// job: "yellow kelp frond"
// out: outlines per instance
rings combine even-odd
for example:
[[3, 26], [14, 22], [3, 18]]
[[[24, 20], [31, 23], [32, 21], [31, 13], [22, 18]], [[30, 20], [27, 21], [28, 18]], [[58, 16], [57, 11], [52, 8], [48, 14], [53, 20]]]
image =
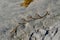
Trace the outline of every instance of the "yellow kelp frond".
[[28, 5], [34, 0], [24, 0], [23, 4], [22, 2], [21, 5], [21, 6], [28, 7]]

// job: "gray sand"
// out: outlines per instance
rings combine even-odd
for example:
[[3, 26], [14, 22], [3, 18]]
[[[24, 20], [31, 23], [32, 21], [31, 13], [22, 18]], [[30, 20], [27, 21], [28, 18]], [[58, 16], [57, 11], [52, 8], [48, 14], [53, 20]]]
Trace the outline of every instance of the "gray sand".
[[[24, 0], [0, 0], [0, 40], [60, 40], [60, 0], [34, 0], [27, 8], [23, 7], [20, 6], [20, 3]], [[18, 25], [20, 26], [18, 27], [17, 28], [16, 32], [11, 33], [11, 31]], [[27, 22], [21, 19], [23, 18], [28, 21], [30, 22]], [[48, 14], [50, 15], [43, 16], [45, 15], [48, 10]], [[29, 18], [29, 16], [32, 16], [33, 18]], [[40, 16], [43, 18], [38, 17]], [[33, 19], [34, 17], [36, 19]], [[17, 24], [20, 23], [22, 24]], [[40, 19], [37, 19], [38, 18]]]

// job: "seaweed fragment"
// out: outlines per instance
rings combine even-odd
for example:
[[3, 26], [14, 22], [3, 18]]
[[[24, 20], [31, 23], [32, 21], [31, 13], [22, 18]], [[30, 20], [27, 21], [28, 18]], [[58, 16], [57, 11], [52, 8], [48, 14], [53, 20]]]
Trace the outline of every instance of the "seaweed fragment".
[[49, 32], [49, 30], [46, 30], [45, 37]]
[[28, 5], [32, 2], [34, 1], [32, 0], [24, 0], [24, 2], [20, 4], [22, 5], [20, 6], [28, 7]]
[[34, 18], [31, 16], [28, 17], [31, 18], [34, 20], [40, 19], [45, 17], [50, 14], [49, 13], [47, 10], [46, 13], [44, 16], [40, 16], [40, 15], [36, 13], [36, 16], [38, 17]]
[[11, 34], [10, 37], [13, 38], [15, 34], [16, 36], [17, 34], [17, 29], [19, 26], [19, 25], [15, 27], [10, 33]]
[[58, 28], [56, 28], [56, 30], [54, 34], [54, 37], [58, 31]]
[[33, 40], [30, 38], [32, 37], [34, 33], [32, 33], [29, 38], [29, 40]]

